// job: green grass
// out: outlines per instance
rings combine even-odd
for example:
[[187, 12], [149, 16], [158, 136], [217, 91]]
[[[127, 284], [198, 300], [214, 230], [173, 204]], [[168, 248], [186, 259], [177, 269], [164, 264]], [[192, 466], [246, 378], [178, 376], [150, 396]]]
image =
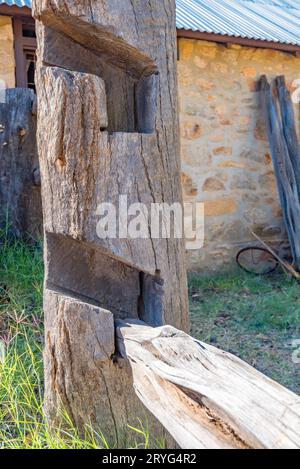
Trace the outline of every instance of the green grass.
[[[29, 246], [18, 241], [8, 240], [6, 236], [0, 233], [0, 448], [15, 448], [36, 449], [41, 448], [60, 449], [73, 448], [78, 449], [105, 448], [109, 446], [101, 432], [87, 427], [85, 438], [80, 438], [66, 414], [64, 418], [64, 430], [49, 431], [43, 410], [43, 320], [42, 307], [43, 269], [42, 250], [39, 245]], [[242, 272], [215, 278], [195, 276], [190, 278], [190, 287], [192, 335], [204, 341], [234, 353], [271, 377], [298, 393], [300, 392], [300, 379], [299, 366], [292, 362], [292, 340], [300, 338], [300, 286], [283, 274], [269, 277], [253, 277]], [[128, 428], [128, 448], [148, 448], [155, 445], [149, 439], [149, 431], [140, 424], [140, 428]], [[155, 442], [156, 448], [163, 447], [164, 442]]]
[[192, 276], [190, 280], [190, 286], [192, 335], [201, 340], [212, 344], [238, 356], [272, 378], [299, 394], [300, 390], [300, 365], [293, 363], [293, 340], [300, 340], [300, 285], [293, 279], [282, 273], [258, 277], [239, 271], [230, 275], [214, 277]]
[[[44, 390], [43, 375], [43, 319], [42, 308], [43, 268], [42, 251], [39, 245], [30, 246], [18, 241], [9, 241], [0, 232], [0, 448], [17, 449], [104, 449], [110, 447], [104, 435], [98, 430], [87, 427], [85, 438], [80, 438], [67, 415], [62, 416], [63, 422], [63, 429], [50, 432], [45, 417], [43, 409], [43, 394]], [[128, 447], [135, 448], [164, 447], [164, 442], [155, 441], [150, 442], [147, 426], [140, 423], [137, 428], [128, 426], [128, 433], [125, 437], [128, 442]]]

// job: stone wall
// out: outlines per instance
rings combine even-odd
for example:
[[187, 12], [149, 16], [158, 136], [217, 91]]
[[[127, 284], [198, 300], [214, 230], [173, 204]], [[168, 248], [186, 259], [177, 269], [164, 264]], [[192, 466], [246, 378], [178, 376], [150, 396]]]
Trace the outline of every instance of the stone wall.
[[[179, 39], [179, 82], [182, 158], [182, 177], [185, 201], [195, 200], [205, 202], [205, 245], [201, 250], [188, 252], [188, 262], [190, 270], [225, 270], [235, 265], [235, 256], [239, 248], [248, 244], [254, 244], [249, 228], [280, 250], [282, 254], [286, 249], [286, 238], [267, 137], [260, 111], [256, 82], [262, 73], [270, 79], [280, 74], [284, 74], [290, 87], [295, 79], [300, 78], [300, 59], [292, 54], [266, 49], [258, 49], [235, 45], [228, 46], [221, 44], [188, 39]], [[299, 123], [299, 104], [295, 107], [297, 126]]]
[[15, 68], [14, 47], [14, 43], [12, 23], [12, 19], [7, 16], [0, 16], [0, 82], [1, 80], [0, 86], [4, 82], [6, 88], [15, 88]]

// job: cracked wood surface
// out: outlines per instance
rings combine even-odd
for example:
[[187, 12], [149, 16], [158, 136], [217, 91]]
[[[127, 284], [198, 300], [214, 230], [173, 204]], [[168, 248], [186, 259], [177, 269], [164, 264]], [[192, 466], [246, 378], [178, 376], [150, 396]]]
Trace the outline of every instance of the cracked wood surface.
[[[55, 233], [93, 244], [109, 255], [139, 270], [154, 275], [158, 269], [164, 282], [164, 317], [166, 322], [184, 330], [189, 329], [185, 254], [184, 241], [179, 239], [123, 239], [99, 240], [96, 231], [97, 219], [96, 210], [101, 201], [119, 205], [119, 195], [128, 195], [128, 206], [137, 202], [146, 205], [151, 214], [151, 203], [166, 203], [170, 205], [182, 201], [180, 174], [178, 119], [177, 106], [176, 59], [175, 35], [173, 30], [175, 14], [174, 2], [153, 1], [141, 7], [141, 2], [132, 2], [140, 16], [139, 36], [130, 39], [129, 25], [134, 17], [117, 24], [118, 13], [117, 4], [108, 15], [106, 8], [111, 9], [110, 2], [94, 2], [93, 7], [92, 22], [90, 9], [86, 6], [76, 10], [80, 2], [59, 2], [36, 2], [37, 17], [48, 25], [39, 23], [38, 34], [39, 51], [37, 88], [39, 97], [39, 116], [38, 135], [41, 170], [45, 229], [47, 233]], [[131, 107], [143, 90], [149, 86], [150, 78], [142, 85], [137, 78], [133, 87], [128, 85], [128, 77], [115, 66], [113, 72], [107, 61], [106, 54], [95, 55], [87, 44], [83, 45], [73, 40], [68, 24], [73, 14], [76, 21], [76, 11], [81, 11], [81, 21], [86, 21], [82, 33], [86, 34], [95, 27], [111, 28], [113, 41], [122, 36], [123, 42], [137, 48], [141, 47], [156, 65], [159, 74], [152, 80], [157, 96], [157, 106], [152, 105], [151, 91], [143, 105], [137, 105], [137, 114], [142, 116], [140, 124], [144, 126], [149, 120], [144, 111], [145, 104], [155, 115], [155, 130], [151, 133], [140, 133], [132, 127], [132, 120], [119, 122], [120, 115], [134, 113]], [[65, 33], [55, 29], [56, 24], [45, 20], [49, 17], [59, 16], [66, 28]], [[108, 117], [108, 129], [103, 126], [102, 120], [106, 110]], [[107, 111], [102, 91], [101, 79], [105, 86]], [[152, 27], [160, 33], [153, 38]], [[137, 89], [137, 97], [130, 94]], [[115, 28], [110, 21], [113, 17], [115, 22]], [[126, 59], [130, 62], [131, 57], [125, 54]], [[70, 11], [66, 18], [67, 5]], [[132, 6], [126, 10], [132, 13]], [[80, 21], [76, 27], [80, 31]]]
[[299, 187], [300, 175], [300, 163], [299, 165], [300, 151], [299, 144], [295, 128], [295, 118], [290, 93], [286, 86], [284, 77], [276, 77], [277, 94], [279, 99], [279, 104], [277, 103], [275, 94], [265, 75], [260, 78], [258, 85], [258, 90], [260, 93], [261, 106], [266, 122], [266, 130], [267, 130], [277, 184], [283, 215], [292, 253], [294, 266], [300, 272], [300, 191]]
[[136, 394], [144, 404], [169, 432], [181, 448], [190, 449], [194, 448], [239, 449], [293, 449], [300, 448], [300, 397], [265, 376], [233, 355], [200, 342], [170, 326], [152, 328], [139, 321], [117, 321], [117, 336], [118, 348], [122, 356], [130, 362]]
[[31, 240], [39, 238], [42, 233], [42, 212], [38, 171], [38, 159], [35, 135], [36, 131], [36, 100], [33, 90], [16, 88], [3, 91], [4, 102], [0, 101], [0, 226], [8, 224], [6, 218], [9, 217], [9, 230], [15, 236]]
[[[51, 425], [61, 425], [63, 411], [67, 410], [78, 429], [83, 433], [87, 425], [102, 431], [112, 444], [119, 445], [130, 424], [138, 426], [138, 419], [151, 421], [151, 416], [132, 391], [131, 367], [121, 359], [122, 366], [115, 362], [112, 354], [103, 355], [102, 341], [111, 352], [115, 350], [113, 318], [147, 318], [154, 324], [169, 323], [187, 331], [189, 327], [184, 241], [180, 239], [131, 239], [127, 238], [101, 239], [97, 236], [98, 208], [100, 203], [109, 203], [118, 208], [120, 195], [127, 195], [129, 204], [144, 203], [151, 214], [151, 203], [182, 203], [177, 100], [175, 2], [171, 0], [86, 1], [82, 0], [37, 0], [32, 2], [34, 15], [37, 21], [38, 57], [37, 65], [38, 121], [38, 143], [41, 173], [45, 234], [45, 263], [46, 267], [44, 304], [46, 328], [45, 362], [46, 374], [45, 408]], [[162, 435], [162, 428], [153, 417], [154, 435]], [[107, 341], [101, 333], [107, 333]]]

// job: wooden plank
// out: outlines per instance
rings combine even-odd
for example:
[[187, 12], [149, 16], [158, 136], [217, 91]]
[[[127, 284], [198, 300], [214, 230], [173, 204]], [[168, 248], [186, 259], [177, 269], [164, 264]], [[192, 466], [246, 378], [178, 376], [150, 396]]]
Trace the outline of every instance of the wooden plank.
[[287, 142], [283, 128], [285, 121], [282, 122], [274, 95], [266, 77], [262, 76], [257, 87], [260, 92], [261, 105], [265, 118], [268, 135], [280, 199], [284, 217], [286, 229], [288, 235], [292, 253], [294, 265], [299, 272], [300, 270], [300, 200], [297, 185], [297, 179], [295, 175], [295, 168], [291, 161], [290, 146]]
[[14, 236], [35, 239], [42, 235], [42, 212], [40, 186], [36, 177], [39, 165], [38, 160], [36, 140], [36, 119], [34, 115], [36, 103], [36, 98], [33, 91], [29, 89], [15, 89], [8, 89], [3, 92], [4, 102], [0, 102], [0, 223], [5, 225], [8, 214], [10, 230]]
[[265, 376], [235, 356], [200, 342], [170, 326], [152, 328], [139, 321], [117, 321], [117, 341], [120, 354], [130, 361], [136, 393], [142, 402], [164, 426], [182, 448], [248, 448], [263, 449], [300, 448], [300, 397]]
[[287, 146], [292, 166], [295, 177], [299, 200], [300, 200], [300, 148], [296, 129], [294, 109], [291, 97], [291, 94], [286, 85], [285, 76], [278, 76], [275, 81], [278, 95], [281, 112], [282, 126], [283, 132]]
[[[37, 20], [38, 55], [36, 80], [39, 106], [37, 135], [40, 161], [44, 217], [46, 274], [45, 283], [45, 362], [48, 370], [45, 380], [45, 406], [50, 426], [64, 425], [61, 403], [68, 399], [74, 425], [83, 435], [87, 426], [103, 433], [112, 446], [127, 447], [121, 442], [128, 431], [128, 424], [138, 426], [138, 418], [151, 424], [152, 418], [132, 391], [130, 367], [119, 367], [111, 355], [100, 367], [94, 366], [93, 349], [76, 356], [76, 374], [71, 353], [64, 356], [62, 374], [69, 377], [66, 390], [57, 386], [57, 364], [65, 350], [66, 335], [63, 328], [68, 328], [65, 315], [59, 314], [67, 296], [90, 305], [91, 311], [96, 306], [109, 311], [116, 317], [143, 317], [159, 325], [166, 321], [181, 329], [188, 329], [189, 323], [184, 241], [173, 236], [169, 239], [151, 239], [150, 223], [141, 223], [141, 236], [132, 236], [126, 231], [132, 216], [126, 217], [131, 204], [143, 203], [150, 215], [152, 203], [181, 204], [179, 144], [176, 69], [175, 0], [143, 2], [136, 0], [123, 0], [119, 2], [94, 2], [63, 0], [33, 0], [33, 13]], [[85, 330], [91, 331], [90, 344], [95, 342], [94, 327], [90, 327], [91, 316], [86, 314], [86, 326], [70, 329], [70, 343], [86, 343]], [[115, 209], [109, 223], [112, 232], [103, 235], [103, 207]], [[91, 358], [91, 374], [86, 381], [88, 352]], [[60, 295], [61, 301], [50, 302], [52, 292]], [[106, 327], [99, 315], [99, 328]], [[125, 197], [127, 207], [122, 208], [120, 203]], [[157, 437], [160, 432], [150, 431]], [[155, 428], [162, 428], [154, 422]]]

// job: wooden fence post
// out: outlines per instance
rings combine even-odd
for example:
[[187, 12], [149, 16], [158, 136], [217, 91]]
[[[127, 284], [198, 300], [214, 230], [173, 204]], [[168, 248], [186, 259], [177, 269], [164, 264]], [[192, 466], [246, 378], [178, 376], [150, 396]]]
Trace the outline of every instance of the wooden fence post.
[[49, 421], [55, 426], [62, 422], [61, 413], [65, 408], [79, 429], [89, 425], [111, 433], [120, 444], [122, 432], [134, 417], [141, 417], [139, 405], [134, 397], [130, 368], [117, 359], [114, 319], [140, 318], [152, 325], [170, 324], [187, 331], [189, 326], [184, 244], [183, 239], [154, 239], [147, 221], [145, 239], [134, 239], [126, 236], [126, 220], [121, 216], [121, 237], [99, 239], [99, 203], [109, 203], [118, 208], [121, 196], [127, 196], [127, 204], [144, 203], [149, 213], [152, 203], [182, 203], [180, 171], [177, 100], [175, 0], [88, 2], [81, 0], [45, 0], [33, 2], [33, 11], [38, 24], [38, 51], [37, 88], [39, 101], [38, 118], [38, 143], [42, 180], [42, 194], [44, 214], [46, 275], [44, 304], [46, 328], [45, 362], [46, 380], [46, 408]]
[[12, 89], [2, 90], [0, 105], [0, 213], [0, 222], [2, 226], [6, 224], [6, 218], [8, 218], [9, 225], [9, 232], [18, 237], [35, 239], [42, 235], [42, 214], [38, 160], [36, 144], [36, 97], [31, 89]]

